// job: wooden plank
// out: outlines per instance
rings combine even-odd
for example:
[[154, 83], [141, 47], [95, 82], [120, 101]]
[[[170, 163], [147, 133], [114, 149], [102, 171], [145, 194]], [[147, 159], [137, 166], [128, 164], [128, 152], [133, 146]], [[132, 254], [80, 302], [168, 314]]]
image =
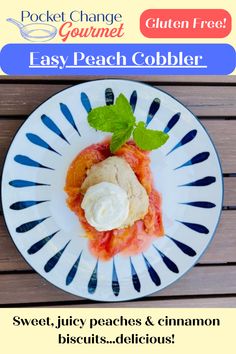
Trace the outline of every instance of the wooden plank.
[[0, 84], [0, 115], [27, 115], [31, 113], [37, 106], [56, 93], [61, 91], [66, 88], [72, 85], [67, 85], [59, 84], [61, 85], [53, 84], [10, 84], [4, 83], [6, 84]]
[[176, 98], [190, 109], [194, 114], [199, 115], [212, 117], [219, 116], [236, 116], [236, 87], [206, 86], [166, 86], [162, 88], [167, 92]]
[[15, 134], [21, 125], [24, 121], [25, 120], [18, 120], [10, 119], [6, 120], [6, 119], [1, 120], [0, 118], [0, 167], [2, 167], [8, 149]]
[[[180, 299], [162, 300], [157, 299], [153, 300], [144, 301], [136, 301], [121, 303], [123, 302], [113, 303], [102, 303], [98, 305], [97, 303], [87, 304], [83, 304], [83, 301], [79, 304], [56, 306], [62, 308], [104, 308], [127, 308], [125, 307], [132, 308], [236, 308], [236, 296], [231, 297], [212, 297], [196, 298], [198, 297]], [[49, 307], [54, 307], [53, 305]]]
[[[236, 75], [226, 76], [227, 75], [209, 76], [200, 75], [194, 76], [182, 76], [184, 75], [178, 76], [168, 76], [166, 75], [162, 76], [158, 75], [142, 76], [141, 75], [137, 76], [125, 76], [112, 76], [113, 78], [134, 80], [148, 82], [172, 83], [179, 83], [183, 84], [188, 83], [194, 83], [192, 84], [201, 83], [228, 84], [232, 84], [236, 83]], [[72, 76], [14, 76], [0, 75], [0, 81], [9, 81], [7, 82], [16, 81], [42, 81], [40, 80], [49, 81], [56, 81], [60, 82], [67, 81], [77, 81], [75, 82], [84, 81], [88, 81], [92, 80], [110, 78], [111, 76], [101, 75], [81, 76], [76, 75]]]
[[[149, 297], [151, 298], [170, 296], [186, 296], [215, 295], [236, 294], [236, 266], [215, 266], [205, 267], [203, 266], [194, 268], [178, 281], [165, 289], [159, 292], [153, 294]], [[49, 283], [37, 274], [0, 274], [0, 304], [35, 303], [66, 301], [81, 301], [82, 298], [67, 293], [57, 288]], [[129, 303], [124, 303], [120, 306], [129, 306]], [[99, 303], [97, 303], [97, 307], [99, 307]]]
[[[236, 132], [236, 120], [225, 120], [213, 119], [211, 120], [201, 120], [201, 122], [207, 130], [213, 141], [219, 154], [224, 174], [225, 173], [231, 173], [236, 172], [236, 146], [235, 142]], [[236, 89], [235, 91], [235, 98], [236, 96]]]
[[[236, 210], [232, 211], [223, 211], [221, 221], [216, 233], [215, 237], [205, 254], [200, 260], [200, 264], [205, 264], [214, 263], [214, 264], [221, 263], [236, 262], [236, 254], [235, 252], [236, 248], [235, 225], [236, 214]], [[0, 216], [0, 272], [3, 271], [28, 270], [32, 268], [25, 262], [25, 261], [15, 246], [7, 230], [3, 220], [3, 216]]]
[[[229, 120], [211, 119], [207, 120], [205, 119], [201, 121], [206, 128], [213, 140], [219, 153], [224, 173], [232, 173], [236, 172], [236, 146], [235, 142], [236, 132], [236, 120]], [[0, 166], [1, 166], [7, 150], [17, 130], [24, 121], [25, 120], [5, 119], [0, 119], [0, 145], [1, 149], [0, 160]], [[236, 197], [235, 199], [235, 205], [236, 203]]]
[[[223, 117], [236, 115], [236, 102], [235, 98], [236, 94], [236, 86], [180, 86], [166, 85], [162, 87], [161, 84], [157, 86], [171, 94], [184, 104], [197, 115], [200, 115], [212, 117], [219, 116]], [[29, 84], [23, 84], [13, 83], [15, 84], [2, 83], [0, 86], [0, 115], [28, 115], [40, 104], [54, 94], [70, 86], [71, 85], [59, 84]]]
[[9, 234], [5, 224], [2, 216], [0, 216], [0, 272], [7, 271], [13, 271], [30, 270], [31, 268], [26, 262], [23, 258], [18, 250], [14, 244]]
[[37, 274], [2, 274], [0, 277], [0, 304], [25, 303], [45, 302], [58, 301], [66, 301], [81, 300], [83, 299], [69, 294], [55, 287], [49, 283]]
[[236, 178], [230, 177], [226, 178], [224, 178], [224, 205], [229, 206], [236, 206]]
[[208, 266], [195, 267], [184, 275], [184, 276], [175, 283], [157, 293], [150, 296], [169, 296], [192, 295], [229, 294], [236, 294], [236, 266], [228, 266]]
[[236, 262], [236, 245], [235, 228], [236, 210], [231, 211], [223, 211], [222, 213], [221, 220], [213, 240], [203, 256], [199, 261], [200, 264], [219, 263], [225, 263]]

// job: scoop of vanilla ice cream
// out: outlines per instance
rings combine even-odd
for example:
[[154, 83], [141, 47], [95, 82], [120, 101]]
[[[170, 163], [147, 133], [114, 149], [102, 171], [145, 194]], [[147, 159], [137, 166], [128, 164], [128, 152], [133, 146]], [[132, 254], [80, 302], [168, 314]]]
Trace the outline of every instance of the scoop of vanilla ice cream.
[[102, 182], [89, 187], [86, 192], [82, 201], [81, 205], [85, 212], [85, 216], [89, 224], [91, 225], [99, 231], [106, 231], [118, 228], [122, 225], [127, 218], [129, 211], [129, 202], [128, 197], [126, 191], [119, 186], [115, 184], [107, 182]]

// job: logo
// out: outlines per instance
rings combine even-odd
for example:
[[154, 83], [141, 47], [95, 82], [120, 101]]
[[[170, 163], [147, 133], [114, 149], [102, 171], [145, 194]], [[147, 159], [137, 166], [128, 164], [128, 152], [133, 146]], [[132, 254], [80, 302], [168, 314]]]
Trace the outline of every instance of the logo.
[[57, 33], [57, 28], [54, 26], [50, 24], [42, 23], [32, 23], [24, 25], [24, 24], [14, 19], [8, 17], [7, 21], [15, 25], [19, 28], [20, 33], [23, 38], [31, 42], [44, 42], [52, 40], [56, 35]]
[[[83, 10], [74, 10], [66, 14], [64, 11], [56, 13], [52, 13], [48, 11], [40, 13], [32, 13], [29, 11], [21, 11], [20, 18], [21, 22], [12, 18], [7, 18], [7, 21], [18, 27], [21, 36], [28, 41], [33, 42], [46, 42], [52, 40], [57, 35], [59, 40], [66, 42], [72, 40], [74, 41], [79, 38], [120, 38], [124, 36], [124, 22], [120, 13], [88, 13]], [[30, 21], [26, 25], [24, 21]]]

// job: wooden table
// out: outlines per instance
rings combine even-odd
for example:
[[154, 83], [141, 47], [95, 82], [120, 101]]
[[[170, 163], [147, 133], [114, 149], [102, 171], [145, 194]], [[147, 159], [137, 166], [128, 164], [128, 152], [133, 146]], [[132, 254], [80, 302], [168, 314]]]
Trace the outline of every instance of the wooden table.
[[[135, 301], [124, 303], [97, 303], [71, 295], [53, 286], [32, 270], [22, 257], [15, 247], [5, 227], [2, 212], [0, 216], [0, 307], [29, 306], [117, 307], [236, 307], [236, 77], [185, 77], [139, 77], [134, 79], [147, 82], [160, 88], [174, 96], [186, 105], [191, 111], [197, 115], [212, 137], [219, 152], [223, 167], [225, 190], [224, 206], [220, 224], [214, 239], [206, 253], [200, 260], [198, 264], [180, 280], [163, 290], [148, 297]], [[16, 131], [35, 107], [53, 94], [73, 85], [94, 78], [92, 77], [39, 77], [13, 77], [1, 76], [0, 81], [0, 163], [2, 167], [6, 152]]]

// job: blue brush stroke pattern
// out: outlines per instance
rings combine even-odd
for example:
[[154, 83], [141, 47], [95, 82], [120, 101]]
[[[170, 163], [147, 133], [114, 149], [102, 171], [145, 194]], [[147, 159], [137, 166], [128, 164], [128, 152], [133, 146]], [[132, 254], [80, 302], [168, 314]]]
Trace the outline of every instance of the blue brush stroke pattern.
[[20, 210], [31, 207], [32, 206], [47, 202], [49, 202], [49, 200], [33, 201], [35, 200], [28, 200], [24, 201], [21, 201], [13, 203], [10, 207], [10, 209], [15, 210]]
[[47, 272], [47, 273], [51, 271], [56, 265], [64, 252], [71, 240], [69, 240], [65, 245], [64, 247], [48, 260], [44, 267], [45, 272]]
[[62, 113], [66, 119], [74, 129], [75, 129], [79, 136], [81, 136], [81, 135], [76, 125], [72, 114], [70, 110], [66, 104], [62, 103], [60, 103], [60, 108]]
[[136, 107], [137, 101], [137, 92], [138, 91], [134, 90], [131, 95], [130, 97], [130, 101], [129, 102], [131, 106], [133, 112], [134, 112]]
[[120, 287], [118, 279], [116, 270], [115, 263], [114, 259], [113, 258], [113, 262], [112, 279], [112, 289], [115, 296], [118, 296], [120, 291]]
[[173, 116], [169, 121], [167, 124], [167, 125], [163, 131], [164, 133], [168, 133], [176, 124], [179, 121], [181, 113], [179, 112], [174, 115]]
[[182, 242], [179, 241], [175, 239], [174, 238], [167, 235], [164, 235], [174, 242], [179, 249], [185, 254], [191, 257], [197, 256], [195, 255], [197, 254], [194, 249], [187, 245]]
[[15, 161], [20, 164], [23, 165], [31, 167], [42, 168], [51, 170], [55, 170], [53, 168], [43, 165], [36, 161], [24, 155], [16, 155], [14, 158]]
[[83, 251], [81, 251], [76, 261], [73, 265], [68, 274], [66, 278], [66, 285], [68, 286], [73, 280], [75, 276], [80, 262], [81, 256]]
[[186, 187], [184, 186], [193, 187], [201, 187], [210, 185], [216, 182], [216, 178], [213, 176], [207, 176], [203, 178], [192, 182], [186, 183], [188, 184], [179, 185], [179, 187]]
[[44, 114], [41, 117], [41, 119], [44, 125], [50, 130], [66, 142], [70, 145], [69, 141], [66, 138], [61, 131], [53, 121], [51, 118]]
[[42, 147], [59, 155], [62, 156], [61, 154], [54, 149], [45, 141], [37, 135], [32, 133], [26, 133], [26, 136], [30, 142], [38, 146]]
[[160, 286], [161, 282], [161, 281], [156, 271], [155, 270], [144, 255], [143, 256], [144, 260], [149, 274], [152, 280], [156, 286]]
[[182, 202], [178, 204], [193, 206], [194, 207], [196, 207], [208, 209], [216, 207], [216, 205], [214, 203], [206, 201], [195, 201], [191, 202]]
[[98, 259], [96, 263], [96, 264], [90, 279], [88, 285], [88, 292], [91, 294], [95, 293], [97, 286], [97, 280], [98, 264]]
[[92, 109], [91, 104], [89, 99], [86, 93], [82, 92], [81, 95], [81, 101], [83, 106], [87, 112], [88, 114]]
[[41, 219], [35, 220], [28, 222], [25, 223], [16, 228], [16, 232], [19, 233], [24, 233], [29, 231], [35, 227], [39, 224], [43, 222], [47, 219], [51, 217], [49, 216]]
[[179, 273], [179, 270], [176, 264], [162, 252], [153, 244], [153, 246], [155, 249], [160, 255], [161, 256], [164, 263], [170, 271], [174, 272], [175, 273]]
[[50, 184], [45, 184], [31, 181], [21, 180], [13, 180], [9, 182], [9, 186], [10, 185], [16, 188], [21, 188], [35, 186], [50, 186]]
[[113, 105], [114, 103], [114, 94], [112, 89], [111, 88], [107, 88], [105, 91], [105, 97], [106, 105]]
[[185, 145], [186, 144], [190, 142], [195, 138], [197, 134], [197, 130], [192, 130], [186, 134], [180, 141], [180, 142], [175, 145], [167, 154], [168, 155], [175, 150], [180, 147]]
[[141, 284], [137, 273], [130, 257], [130, 261], [131, 271], [132, 281], [134, 288], [137, 292], [140, 292], [141, 288]]
[[155, 98], [152, 102], [149, 109], [148, 115], [146, 121], [146, 126], [150, 125], [149, 124], [152, 120], [155, 114], [156, 114], [160, 107], [160, 100], [159, 98]]
[[189, 166], [203, 162], [207, 160], [210, 155], [210, 153], [208, 152], [202, 152], [196, 155], [188, 161], [181, 165], [175, 168], [174, 170], [180, 169], [180, 168]]
[[29, 248], [27, 252], [31, 255], [36, 253], [48, 243], [60, 230], [57, 230], [57, 231], [50, 235], [42, 239], [35, 243]]
[[207, 229], [204, 225], [193, 223], [177, 220], [176, 221], [180, 223], [181, 223], [192, 230], [199, 233], [204, 234], [208, 234], [209, 232], [208, 227]]

